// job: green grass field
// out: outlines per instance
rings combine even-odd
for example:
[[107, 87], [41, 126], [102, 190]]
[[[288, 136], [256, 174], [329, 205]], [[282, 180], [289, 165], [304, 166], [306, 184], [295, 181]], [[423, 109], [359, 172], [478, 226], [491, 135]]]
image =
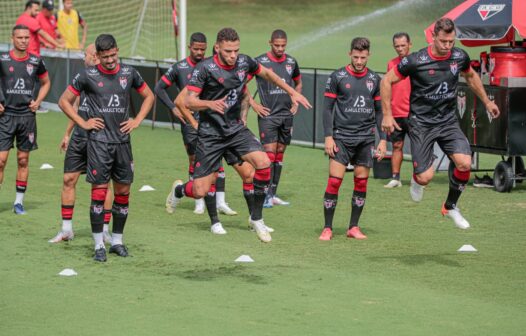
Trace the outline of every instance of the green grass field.
[[[405, 187], [395, 190], [384, 190], [384, 180], [370, 179], [367, 203], [360, 223], [369, 239], [362, 241], [348, 240], [344, 235], [350, 211], [352, 176], [348, 175], [343, 186], [335, 220], [336, 236], [330, 243], [317, 241], [323, 222], [322, 198], [327, 176], [327, 161], [322, 151], [297, 147], [288, 149], [280, 190], [282, 197], [292, 202], [291, 206], [264, 210], [266, 223], [276, 229], [271, 244], [262, 244], [246, 227], [247, 213], [241, 193], [241, 181], [231, 169], [227, 168], [227, 200], [240, 214], [235, 217], [221, 217], [228, 235], [214, 237], [208, 230], [208, 217], [193, 215], [193, 201], [186, 200], [173, 216], [164, 212], [164, 200], [173, 179], [185, 177], [186, 161], [179, 131], [141, 127], [133, 135], [136, 173], [125, 240], [133, 257], [123, 259], [111, 255], [106, 264], [93, 263], [88, 211], [89, 186], [80, 181], [74, 223], [76, 238], [72, 242], [55, 245], [47, 243], [60, 227], [61, 156], [57, 147], [67, 120], [61, 113], [38, 115], [40, 149], [31, 155], [31, 173], [26, 200], [28, 215], [18, 218], [10, 212], [14, 195], [15, 157], [11, 156], [0, 198], [0, 234], [2, 283], [0, 287], [0, 335], [155, 335], [423, 335], [523, 335], [525, 326], [525, 199], [526, 187], [522, 185], [507, 194], [468, 187], [459, 205], [473, 226], [469, 231], [460, 231], [440, 215], [440, 207], [448, 189], [446, 173], [439, 173], [429, 188], [421, 205], [412, 203], [408, 193], [410, 166], [406, 161], [402, 174]], [[480, 251], [471, 255], [455, 252], [462, 244], [472, 244]], [[234, 259], [246, 253], [256, 261], [252, 264], [235, 264]], [[64, 268], [74, 268], [79, 276], [67, 278], [56, 275]], [[499, 158], [485, 155], [481, 160], [485, 168], [492, 168]], [[137, 192], [144, 183], [158, 189], [153, 192]], [[55, 170], [39, 170], [41, 163], [51, 163]]]

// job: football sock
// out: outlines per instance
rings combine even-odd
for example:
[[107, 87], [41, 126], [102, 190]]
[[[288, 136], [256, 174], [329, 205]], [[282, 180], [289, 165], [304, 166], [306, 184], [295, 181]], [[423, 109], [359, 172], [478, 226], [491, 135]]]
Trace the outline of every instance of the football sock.
[[399, 182], [400, 178], [400, 174], [399, 172], [395, 173], [393, 171], [392, 178], [394, 180], [398, 180]]
[[[95, 234], [102, 233], [103, 229], [104, 219], [104, 211], [103, 206], [106, 196], [108, 189], [106, 188], [99, 188], [93, 187], [91, 193], [90, 218], [92, 232], [95, 240]], [[95, 241], [96, 245], [97, 247], [97, 241]]]
[[112, 215], [112, 209], [104, 209], [104, 224], [106, 224], [106, 225], [110, 223]]
[[184, 197], [185, 196], [192, 198], [194, 198], [192, 189], [193, 185], [193, 181], [191, 180], [182, 185], [178, 185], [175, 189], [174, 193], [175, 197], [180, 198]]
[[365, 203], [367, 187], [368, 178], [360, 178], [354, 177], [354, 189], [352, 199], [352, 207], [349, 228], [351, 228], [358, 225], [359, 220]]
[[218, 211], [217, 213], [216, 196], [216, 188], [215, 184], [212, 184], [207, 194], [204, 198], [206, 207], [211, 221], [211, 225], [213, 225], [219, 222]]
[[16, 196], [14, 204], [23, 204], [24, 197], [27, 187], [27, 181], [24, 181], [16, 180]]
[[127, 220], [129, 207], [129, 194], [124, 195], [120, 195], [114, 194], [114, 200], [112, 209], [113, 223], [112, 230], [112, 234], [122, 234]]
[[270, 181], [270, 167], [260, 169], [256, 169], [255, 174], [253, 179], [254, 191], [254, 204], [251, 215], [252, 220], [256, 221], [262, 219], [262, 212], [263, 206], [268, 189]]
[[268, 197], [272, 197], [274, 195], [273, 192], [273, 184], [274, 168], [274, 164], [276, 157], [276, 153], [272, 152], [266, 152], [267, 155], [270, 161], [270, 184], [268, 189], [267, 194]]
[[331, 176], [328, 179], [326, 190], [324, 196], [324, 215], [325, 223], [324, 228], [332, 228], [333, 219], [335, 211], [337, 205], [339, 189], [341, 185], [343, 180], [339, 178]]
[[74, 205], [63, 205], [61, 206], [62, 224], [62, 231], [72, 231], [72, 220], [74, 209]]
[[445, 209], [450, 210], [456, 207], [457, 202], [470, 178], [470, 171], [460, 171], [456, 168], [454, 168], [453, 173], [449, 177], [449, 192], [445, 204]]
[[100, 248], [105, 248], [105, 246], [103, 240], [103, 236], [102, 232], [98, 232], [100, 233], [92, 233], [92, 234], [94, 241], [94, 249], [96, 250]]
[[112, 237], [111, 244], [112, 246], [117, 245], [122, 245], [123, 243], [123, 234], [116, 233], [112, 233]]
[[218, 172], [215, 185], [216, 185], [216, 192], [225, 192], [225, 172], [223, 167], [221, 166], [218, 171]]
[[250, 215], [252, 214], [252, 210], [254, 205], [254, 187], [253, 183], [243, 183], [243, 195], [246, 201], [248, 210]]
[[274, 160], [273, 166], [272, 183], [271, 187], [272, 191], [272, 195], [276, 195], [277, 194], [277, 190], [281, 175], [283, 163], [283, 157], [284, 153], [280, 152], [279, 151], [276, 155], [275, 162]]

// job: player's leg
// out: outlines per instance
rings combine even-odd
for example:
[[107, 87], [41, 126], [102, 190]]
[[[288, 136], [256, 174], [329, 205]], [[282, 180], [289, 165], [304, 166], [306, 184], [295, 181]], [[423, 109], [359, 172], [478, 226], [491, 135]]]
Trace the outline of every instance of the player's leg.
[[76, 195], [76, 185], [80, 176], [81, 172], [74, 172], [64, 173], [63, 178], [63, 183], [61, 195], [61, 210], [62, 224], [61, 229], [56, 236], [49, 241], [49, 243], [57, 243], [63, 241], [68, 241], [74, 238], [73, 228], [73, 224], [72, 219], [73, 219], [74, 207]]
[[395, 129], [393, 133], [388, 137], [392, 144], [392, 151], [391, 164], [392, 176], [391, 180], [383, 187], [387, 188], [395, 188], [403, 186], [400, 180], [400, 173], [401, 167], [403, 160], [403, 153], [404, 139], [407, 132], [407, 118], [396, 118], [396, 121], [402, 129], [401, 131]]
[[0, 191], [3, 183], [4, 175], [5, 168], [7, 164], [9, 154], [9, 150], [4, 150], [0, 151]]
[[4, 178], [4, 173], [7, 163], [9, 155], [9, 151], [13, 148], [13, 144], [15, 137], [16, 124], [14, 124], [13, 117], [4, 114], [0, 114], [0, 190], [1, 190]]
[[14, 204], [14, 212], [17, 214], [24, 214], [26, 213], [23, 206], [23, 201], [27, 187], [29, 171], [29, 153], [38, 148], [37, 141], [37, 136], [36, 119], [33, 115], [32, 117], [20, 117], [14, 118], [16, 126], [17, 156], [17, 164], [18, 162], [16, 185], [16, 198]]
[[[258, 120], [259, 136], [260, 134], [260, 141], [267, 156], [268, 156], [270, 163], [270, 181], [272, 182], [273, 171], [274, 167], [274, 163], [276, 159], [277, 146], [278, 138], [278, 126], [279, 124], [275, 118], [266, 117], [264, 118], [259, 117]], [[270, 185], [267, 192], [266, 198], [264, 202], [264, 208], [270, 208], [273, 206], [272, 197], [273, 199], [272, 189], [272, 185]]]
[[[189, 180], [193, 179], [194, 170], [195, 156], [198, 140], [198, 135], [197, 130], [193, 128], [190, 124], [182, 125], [182, 130], [183, 140], [186, 150], [188, 156], [189, 164]], [[204, 198], [195, 199], [195, 203], [194, 214], [204, 214], [206, 206]]]
[[23, 204], [25, 193], [27, 189], [28, 178], [29, 172], [29, 153], [31, 152], [18, 150], [17, 153], [17, 165], [16, 188], [16, 195], [14, 203], [14, 210], [15, 214], [21, 215], [26, 214]]
[[253, 179], [255, 171], [251, 164], [243, 162], [236, 164], [231, 165], [241, 178], [243, 185], [242, 190], [243, 188], [243, 194], [247, 204], [247, 208], [250, 216], [254, 205], [254, 190]]
[[113, 194], [110, 186], [104, 202], [104, 214], [103, 235], [103, 239], [105, 243], [111, 243], [112, 239], [111, 235], [109, 232], [109, 224], [111, 220], [112, 216], [113, 198]]
[[219, 212], [226, 215], [231, 216], [237, 215], [237, 212], [231, 209], [227, 202], [225, 198], [226, 176], [223, 164], [221, 162], [221, 166], [219, 169], [217, 174], [216, 185], [216, 205]]
[[[352, 197], [351, 214], [349, 226], [347, 233], [348, 238], [362, 239], [366, 239], [367, 238], [361, 231], [358, 223], [362, 213], [365, 203], [367, 191], [367, 185], [369, 174], [370, 168], [357, 163], [353, 165], [355, 166], [354, 175], [354, 188]], [[372, 165], [372, 159], [371, 162]]]
[[283, 161], [286, 148], [291, 142], [292, 136], [293, 121], [293, 117], [288, 117], [283, 119], [279, 125], [278, 130], [278, 142], [277, 142], [275, 158], [273, 165], [273, 170], [271, 186], [272, 190], [273, 200], [273, 205], [289, 205], [290, 203], [283, 200], [277, 196], [277, 190], [281, 176], [283, 165]]
[[319, 238], [321, 240], [330, 240], [332, 237], [333, 220], [338, 200], [339, 190], [343, 180], [346, 171], [346, 167], [349, 162], [346, 156], [344, 147], [339, 146], [340, 152], [337, 157], [329, 159], [329, 175], [327, 185], [325, 190], [323, 202], [324, 208], [324, 228]]
[[[113, 223], [112, 224], [111, 245], [109, 252], [122, 257], [128, 257], [128, 252], [123, 240], [123, 235], [128, 216], [129, 210], [130, 184], [126, 183], [119, 183], [115, 178], [113, 182], [114, 196], [112, 210]], [[107, 198], [103, 199], [105, 203]]]
[[434, 146], [440, 131], [440, 129], [436, 127], [426, 127], [412, 124], [408, 133], [411, 144], [411, 150], [413, 165], [413, 175], [410, 184], [410, 194], [413, 201], [418, 202], [422, 200], [425, 186], [430, 183], [434, 175], [433, 163], [435, 159], [434, 152]]
[[273, 180], [275, 164], [277, 152], [277, 142], [273, 142], [271, 143], [263, 143], [263, 147], [265, 152], [269, 159], [271, 165], [270, 168], [270, 179], [271, 183], [268, 189], [264, 204], [264, 208], [273, 208], [273, 195], [274, 197], [272, 181]]

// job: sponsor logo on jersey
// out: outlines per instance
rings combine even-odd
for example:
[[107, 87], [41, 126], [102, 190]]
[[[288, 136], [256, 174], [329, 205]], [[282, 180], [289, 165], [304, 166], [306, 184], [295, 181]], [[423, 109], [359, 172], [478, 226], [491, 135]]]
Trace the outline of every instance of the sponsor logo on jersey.
[[459, 91], [457, 97], [457, 106], [460, 118], [461, 118], [462, 120], [466, 110], [466, 95], [464, 91]]
[[131, 73], [131, 69], [129, 67], [125, 66], [123, 67], [121, 67], [121, 73], [125, 75], [129, 74]]
[[35, 137], [33, 132], [31, 132], [28, 134], [28, 138], [31, 144], [32, 143], [33, 145], [35, 138]]
[[184, 61], [179, 64], [179, 68], [189, 68], [189, 66], [187, 62], [185, 61]]
[[342, 70], [337, 73], [337, 77], [342, 78], [347, 76], [347, 72], [344, 70]]
[[215, 71], [219, 69], [218, 68], [216, 64], [214, 63], [209, 63], [208, 66], [211, 71]]
[[33, 56], [32, 55], [29, 59], [30, 62], [34, 63], [38, 63], [38, 58]]
[[419, 63], [425, 63], [429, 61], [429, 57], [426, 55], [420, 55], [419, 58]]
[[461, 52], [459, 51], [454, 51], [453, 53], [453, 57], [456, 58], [460, 58], [461, 56]]
[[119, 83], [123, 90], [126, 89], [128, 83], [127, 78], [128, 77], [119, 77]]
[[26, 68], [27, 72], [30, 76], [32, 75], [34, 68], [35, 67], [31, 64], [26, 64]]
[[293, 69], [291, 64], [286, 64], [285, 68], [286, 68], [287, 73], [290, 75], [292, 75], [292, 73]]
[[238, 78], [239, 78], [240, 81], [243, 81], [245, 78], [246, 71], [244, 70], [238, 70], [236, 73]]
[[287, 60], [288, 63], [294, 63], [294, 59], [290, 57], [288, 57]]
[[450, 64], [450, 70], [453, 75], [456, 75], [458, 71], [458, 64], [455, 62], [451, 63]]
[[484, 5], [480, 5], [477, 9], [478, 12], [483, 22], [484, 21], [485, 21], [501, 12], [505, 7], [507, 5], [503, 4], [486, 4]]
[[367, 80], [366, 83], [366, 85], [369, 91], [372, 92], [372, 91], [374, 87], [374, 82], [371, 80]]
[[269, 58], [265, 56], [264, 56], [260, 58], [260, 62], [262, 63], [266, 63], [270, 62]]
[[97, 74], [99, 73], [97, 72], [99, 72], [97, 68], [93, 67], [91, 68], [89, 68], [88, 71], [89, 74], [94, 74], [92, 75]]
[[3, 61], [10, 60], [10, 58], [9, 54], [2, 54], [1, 56], [1, 60]]

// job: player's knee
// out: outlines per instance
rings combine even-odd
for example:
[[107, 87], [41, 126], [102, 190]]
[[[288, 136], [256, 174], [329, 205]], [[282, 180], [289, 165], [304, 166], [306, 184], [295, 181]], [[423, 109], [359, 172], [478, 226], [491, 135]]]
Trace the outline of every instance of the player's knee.
[[74, 189], [76, 184], [76, 180], [74, 176], [64, 175], [63, 184], [63, 189], [65, 190], [69, 190]]
[[3, 171], [5, 168], [7, 161], [5, 159], [1, 159], [0, 157], [0, 171]]
[[199, 199], [204, 197], [207, 195], [208, 191], [211, 188], [204, 186], [206, 185], [198, 185], [194, 183], [193, 188], [192, 186], [192, 191], [194, 198]]
[[471, 170], [471, 160], [467, 159], [468, 160], [463, 160], [459, 162], [456, 163], [456, 167], [459, 171], [463, 172], [467, 172]]
[[18, 167], [21, 168], [27, 168], [28, 166], [28, 161], [29, 161], [27, 157], [19, 157], [18, 160]]
[[255, 160], [254, 165], [255, 163], [255, 168], [259, 170], [260, 169], [262, 169], [270, 167], [271, 163], [271, 162], [267, 155], [263, 156], [261, 156], [261, 157]]
[[414, 178], [417, 183], [421, 185], [425, 185], [429, 184], [432, 178], [432, 174], [426, 173], [421, 173], [423, 174], [414, 175]]
[[337, 195], [338, 193], [343, 180], [340, 178], [330, 176], [327, 183], [326, 191], [327, 193]]
[[394, 151], [402, 151], [404, 143], [403, 141], [398, 141], [393, 143], [392, 142], [393, 150]]

